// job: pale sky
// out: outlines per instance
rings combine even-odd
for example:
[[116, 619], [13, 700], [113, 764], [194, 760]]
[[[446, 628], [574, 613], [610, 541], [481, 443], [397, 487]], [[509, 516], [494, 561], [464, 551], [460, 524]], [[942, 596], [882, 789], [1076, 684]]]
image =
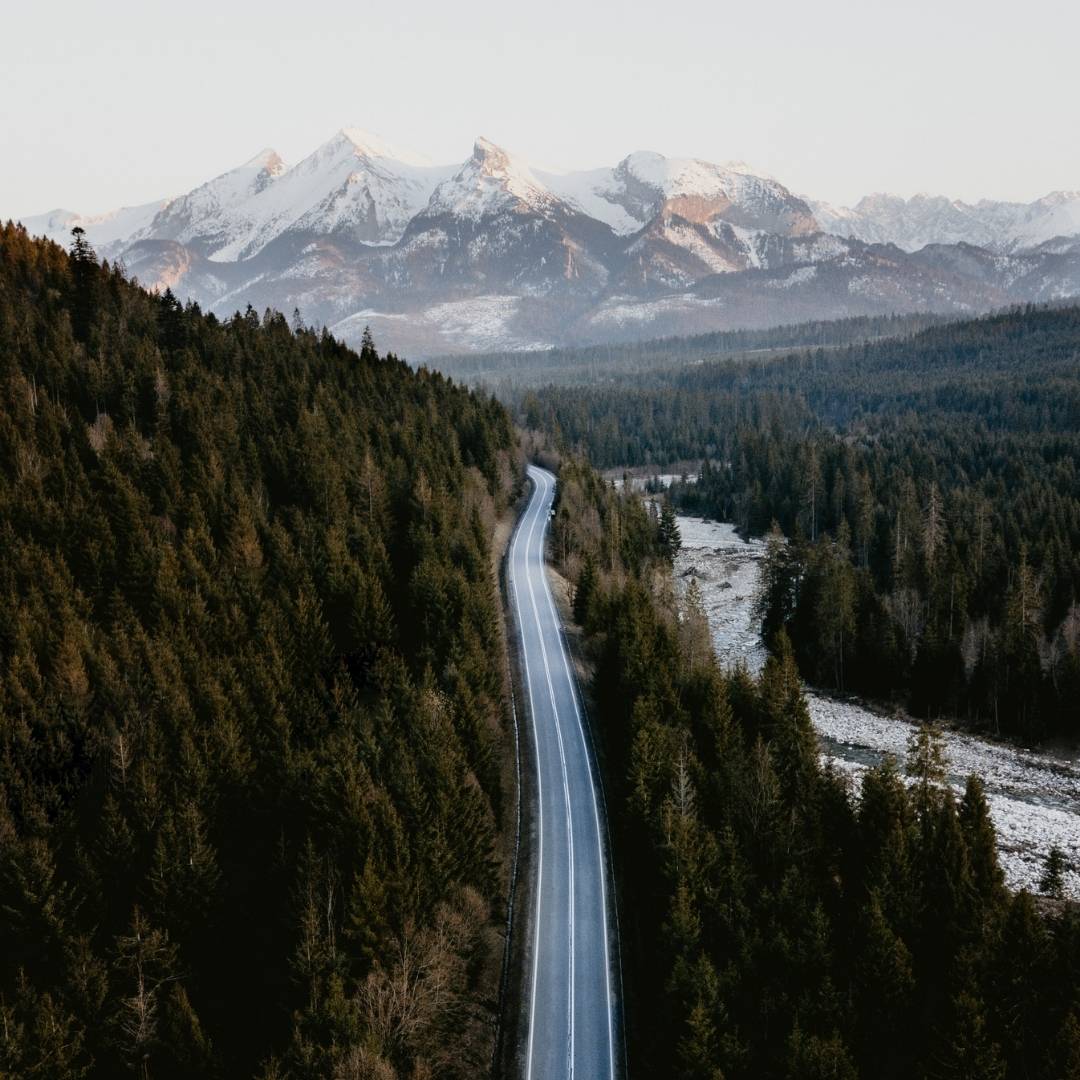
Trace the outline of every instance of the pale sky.
[[463, 161], [480, 133], [538, 167], [555, 169], [609, 166], [636, 149], [719, 161], [743, 159], [801, 194], [847, 204], [872, 191], [1029, 200], [1055, 189], [1080, 189], [1080, 3], [1056, 0], [1005, 3], [968, 0], [755, 0], [664, 3], [550, 0], [519, 6], [500, 0], [373, 0], [358, 2], [251, 0], [102, 0], [6, 4], [0, 90], [0, 219], [62, 208], [91, 213], [180, 193], [272, 146], [292, 165], [346, 124], [362, 127], [442, 163]]

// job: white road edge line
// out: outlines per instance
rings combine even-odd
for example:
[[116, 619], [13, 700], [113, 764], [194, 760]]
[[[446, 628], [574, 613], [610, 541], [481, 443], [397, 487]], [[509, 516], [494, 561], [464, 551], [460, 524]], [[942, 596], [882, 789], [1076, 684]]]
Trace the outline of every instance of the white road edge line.
[[[562, 656], [565, 673], [570, 687], [577, 725], [588, 770], [591, 797], [593, 807], [600, 872], [606, 999], [609, 1055], [609, 1077], [614, 1080], [615, 1075], [614, 1058], [613, 1017], [609, 949], [608, 914], [606, 892], [606, 865], [602, 841], [598, 804], [592, 769], [593, 765], [585, 735], [575, 679], [570, 671], [565, 643], [562, 643]], [[560, 627], [561, 623], [555, 609], [545, 567], [543, 581], [548, 603], [556, 628]], [[546, 521], [541, 540], [542, 546], [548, 528]]]
[[[517, 546], [521, 535], [525, 528], [525, 520], [521, 521], [515, 533], [511, 554], [511, 583], [514, 596], [515, 612], [519, 625], [526, 680], [526, 687], [530, 705], [530, 716], [533, 720], [533, 739], [537, 768], [537, 788], [540, 811], [538, 815], [538, 849], [533, 970], [527, 1055], [526, 1076], [531, 1080], [534, 1042], [537, 980], [539, 965], [540, 918], [542, 891], [543, 857], [543, 830], [542, 785], [539, 746], [535, 731], [535, 712], [533, 698], [532, 683], [524, 637], [524, 626], [521, 619], [521, 608], [518, 593], [516, 565]], [[538, 515], [531, 509], [527, 513], [534, 513], [530, 536]], [[526, 550], [529, 544], [527, 539]]]
[[[574, 1027], [575, 987], [575, 936], [574, 923], [575, 869], [573, 834], [573, 820], [564, 742], [541, 620], [530, 573], [527, 577], [529, 593], [534, 615], [551, 703], [560, 758], [567, 821], [568, 863], [568, 965], [569, 969], [568, 988], [568, 1070], [571, 1080], [574, 1073], [575, 1036]], [[550, 593], [546, 577], [545, 541], [547, 530], [547, 519], [545, 516], [537, 558], [541, 581], [550, 605]], [[537, 471], [543, 485], [537, 484], [539, 496], [538, 507], [545, 506], [551, 486], [544, 473]], [[526, 545], [526, 557], [528, 560], [535, 525], [535, 519]], [[559, 623], [556, 617], [554, 628], [558, 631]], [[573, 688], [571, 684], [571, 695], [573, 700]], [[540, 516], [538, 508], [537, 520]]]

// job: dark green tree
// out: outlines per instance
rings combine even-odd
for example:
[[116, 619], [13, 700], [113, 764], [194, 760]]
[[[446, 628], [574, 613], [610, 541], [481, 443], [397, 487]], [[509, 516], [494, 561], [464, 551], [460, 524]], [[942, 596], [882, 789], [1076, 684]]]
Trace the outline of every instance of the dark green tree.
[[682, 545], [680, 531], [674, 509], [666, 499], [661, 508], [659, 526], [661, 550], [669, 563], [673, 563]]

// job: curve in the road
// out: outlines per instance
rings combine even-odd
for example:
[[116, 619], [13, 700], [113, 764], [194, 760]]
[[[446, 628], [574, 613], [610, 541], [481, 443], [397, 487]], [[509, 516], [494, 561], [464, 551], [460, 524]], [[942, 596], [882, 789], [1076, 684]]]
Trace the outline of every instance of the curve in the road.
[[533, 490], [511, 545], [509, 576], [528, 702], [536, 771], [536, 876], [525, 1080], [562, 1080], [576, 1075], [594, 1080], [615, 1080], [614, 1013], [610, 964], [605, 855], [598, 793], [576, 685], [546, 573], [545, 544], [556, 479], [547, 470], [529, 467]]

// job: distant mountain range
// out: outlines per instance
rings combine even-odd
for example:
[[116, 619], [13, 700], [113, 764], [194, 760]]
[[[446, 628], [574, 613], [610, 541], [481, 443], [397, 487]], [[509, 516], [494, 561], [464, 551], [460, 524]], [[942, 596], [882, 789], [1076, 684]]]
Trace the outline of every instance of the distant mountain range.
[[172, 290], [223, 316], [250, 305], [277, 308], [354, 340], [370, 324], [380, 344], [418, 358], [443, 353], [625, 340], [855, 315], [918, 311], [969, 313], [1017, 302], [1058, 300], [1080, 295], [1080, 192], [1057, 192], [1029, 204], [873, 195], [846, 209], [808, 200], [742, 163], [716, 164], [637, 151], [613, 167], [561, 174], [534, 169], [482, 138], [462, 165], [437, 165], [354, 128], [345, 128], [292, 168], [270, 149], [183, 195], [91, 218], [61, 210], [23, 220], [29, 231], [67, 244], [72, 226], [81, 225], [102, 256], [120, 260], [143, 284]]
[[929, 244], [967, 243], [1001, 253], [1034, 248], [1068, 237], [1075, 240], [1080, 232], [1080, 191], [1052, 193], [1029, 204], [984, 200], [974, 204], [923, 194], [906, 200], [894, 195], [878, 194], [865, 197], [852, 208], [838, 208], [819, 202], [810, 203], [819, 226], [826, 232], [855, 237], [869, 243], [893, 243], [907, 251], [915, 251]]

